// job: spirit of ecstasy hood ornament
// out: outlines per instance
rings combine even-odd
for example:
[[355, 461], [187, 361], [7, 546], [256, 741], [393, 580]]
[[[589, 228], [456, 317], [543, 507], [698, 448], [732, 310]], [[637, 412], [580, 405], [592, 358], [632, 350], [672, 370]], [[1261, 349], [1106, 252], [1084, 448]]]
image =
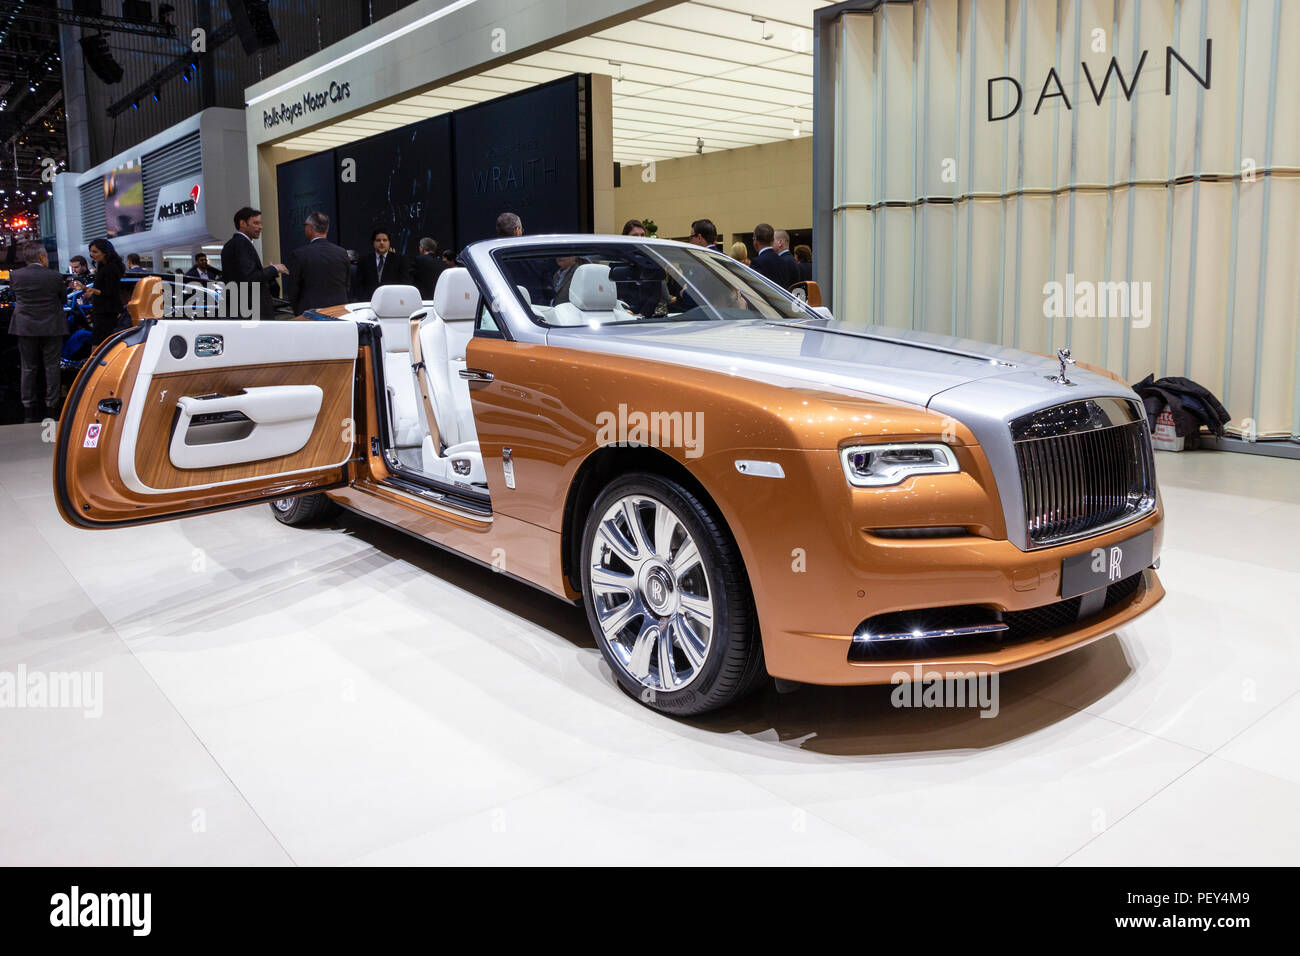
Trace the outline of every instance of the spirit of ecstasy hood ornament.
[[1068, 348], [1061, 348], [1057, 350], [1057, 357], [1060, 364], [1060, 371], [1059, 376], [1045, 376], [1048, 380], [1053, 381], [1066, 386], [1074, 386], [1078, 384], [1071, 381], [1067, 378], [1066, 366], [1077, 364], [1071, 357], [1071, 350]]

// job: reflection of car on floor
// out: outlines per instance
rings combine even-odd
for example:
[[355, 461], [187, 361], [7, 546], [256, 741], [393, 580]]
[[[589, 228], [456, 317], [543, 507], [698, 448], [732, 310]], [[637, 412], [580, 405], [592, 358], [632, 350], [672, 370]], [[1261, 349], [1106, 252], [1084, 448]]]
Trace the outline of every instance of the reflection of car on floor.
[[650, 706], [669, 713], [698, 713], [732, 702], [766, 676], [823, 684], [887, 683], [919, 663], [951, 673], [992, 673], [1047, 659], [1103, 636], [1151, 607], [1164, 593], [1154, 573], [1162, 522], [1146, 419], [1131, 389], [1111, 376], [1024, 352], [929, 334], [844, 324], [810, 308], [726, 256], [678, 243], [602, 236], [559, 236], [478, 242], [441, 276], [429, 303], [412, 287], [382, 287], [368, 304], [340, 307], [285, 321], [148, 320], [110, 340], [78, 380], [60, 425], [54, 483], [60, 510], [73, 525], [103, 529], [268, 501], [279, 520], [299, 524], [339, 504], [419, 536], [563, 598], [583, 601], [597, 643], [618, 682]]

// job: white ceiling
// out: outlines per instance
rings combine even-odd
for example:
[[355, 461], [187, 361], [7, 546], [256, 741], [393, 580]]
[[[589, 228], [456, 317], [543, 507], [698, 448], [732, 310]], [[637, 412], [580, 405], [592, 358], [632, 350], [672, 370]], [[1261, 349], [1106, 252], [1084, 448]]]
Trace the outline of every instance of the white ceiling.
[[446, 86], [439, 87], [284, 141], [280, 146], [312, 153], [574, 73], [603, 73], [613, 77], [613, 147], [616, 162], [631, 164], [692, 154], [701, 138], [706, 153], [811, 134], [813, 101], [812, 11], [828, 4], [822, 0], [690, 0]]

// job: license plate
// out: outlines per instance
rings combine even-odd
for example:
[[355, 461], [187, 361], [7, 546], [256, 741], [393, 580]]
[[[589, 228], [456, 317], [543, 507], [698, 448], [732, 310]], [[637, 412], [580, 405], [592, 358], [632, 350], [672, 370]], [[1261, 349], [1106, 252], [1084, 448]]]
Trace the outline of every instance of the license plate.
[[1061, 574], [1061, 598], [1067, 599], [1105, 587], [1138, 573], [1153, 564], [1154, 530], [1106, 547], [1098, 547], [1064, 559]]

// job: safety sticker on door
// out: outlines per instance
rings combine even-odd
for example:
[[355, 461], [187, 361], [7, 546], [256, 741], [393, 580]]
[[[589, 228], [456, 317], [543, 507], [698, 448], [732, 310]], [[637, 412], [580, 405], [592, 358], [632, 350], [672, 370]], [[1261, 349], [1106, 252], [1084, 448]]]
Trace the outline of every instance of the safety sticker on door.
[[101, 423], [92, 423], [88, 426], [83, 445], [86, 448], [93, 448], [97, 447], [102, 427]]

